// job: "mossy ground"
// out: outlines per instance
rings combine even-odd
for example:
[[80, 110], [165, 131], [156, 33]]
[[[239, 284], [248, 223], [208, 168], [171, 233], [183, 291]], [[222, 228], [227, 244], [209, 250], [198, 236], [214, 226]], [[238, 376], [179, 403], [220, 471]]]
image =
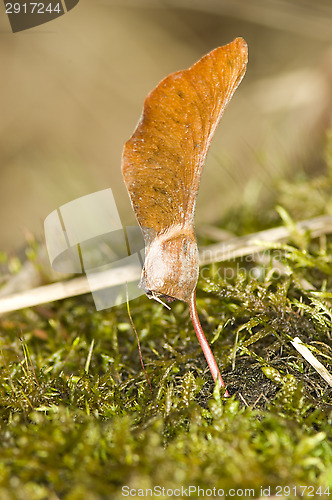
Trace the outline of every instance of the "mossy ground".
[[[191, 498], [216, 497], [233, 489], [233, 498], [257, 498], [280, 493], [277, 498], [327, 498], [332, 495], [332, 389], [297, 352], [289, 341], [298, 336], [313, 348], [315, 356], [332, 372], [332, 265], [332, 239], [329, 235], [316, 239], [294, 230], [288, 244], [268, 247], [263, 259], [249, 258], [207, 267], [202, 271], [197, 293], [198, 309], [202, 323], [232, 397], [225, 401], [214, 386], [192, 328], [186, 304], [174, 302], [171, 313], [159, 304], [142, 297], [131, 303], [131, 313], [141, 340], [144, 361], [152, 384], [150, 389], [141, 370], [136, 342], [125, 305], [97, 313], [90, 295], [4, 315], [0, 319], [1, 341], [0, 412], [0, 499], [39, 500], [43, 499], [92, 500], [140, 497], [150, 487], [159, 499], [190, 494]], [[283, 206], [278, 212], [290, 227], [291, 217], [331, 213], [332, 177], [329, 173], [323, 177], [284, 183], [279, 198], [268, 206], [249, 212], [243, 207], [224, 220], [222, 225], [239, 234], [248, 233], [281, 222], [273, 203], [281, 201]], [[311, 192], [321, 191], [316, 206]], [[29, 248], [29, 257], [34, 259], [34, 250]], [[292, 197], [284, 196], [292, 188]]]

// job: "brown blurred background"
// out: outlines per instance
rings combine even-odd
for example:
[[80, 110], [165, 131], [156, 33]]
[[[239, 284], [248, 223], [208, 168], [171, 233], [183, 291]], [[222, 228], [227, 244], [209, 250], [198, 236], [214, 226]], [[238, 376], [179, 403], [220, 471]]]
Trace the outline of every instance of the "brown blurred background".
[[319, 146], [332, 116], [332, 5], [330, 1], [260, 0], [164, 0], [81, 0], [77, 6], [62, 17], [36, 28], [12, 34], [3, 4], [0, 8], [0, 56], [1, 60], [0, 99], [0, 220], [1, 228], [0, 249], [12, 252], [24, 244], [26, 229], [42, 237], [44, 219], [49, 213], [63, 204], [86, 194], [109, 187], [113, 189], [123, 224], [133, 223], [134, 218], [120, 172], [122, 147], [133, 131], [139, 118], [145, 96], [161, 79], [171, 72], [188, 67], [206, 52], [239, 36], [244, 37], [249, 45], [249, 63], [247, 73], [225, 114], [214, 138], [200, 188], [196, 216], [197, 226], [215, 221], [228, 209], [244, 200], [270, 195], [276, 178], [287, 176], [295, 169], [320, 170]]

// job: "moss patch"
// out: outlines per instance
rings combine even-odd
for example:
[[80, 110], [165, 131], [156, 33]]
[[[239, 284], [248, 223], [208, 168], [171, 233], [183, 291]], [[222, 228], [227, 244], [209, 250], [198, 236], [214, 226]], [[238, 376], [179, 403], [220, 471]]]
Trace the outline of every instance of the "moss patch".
[[[332, 240], [330, 236], [312, 239], [310, 234], [298, 232], [292, 222], [304, 198], [308, 206], [315, 179], [294, 183], [294, 196], [279, 208], [279, 216], [272, 206], [249, 216], [243, 207], [221, 224], [241, 234], [259, 229], [280, 218], [293, 230], [286, 245], [268, 245], [262, 254], [206, 267], [198, 283], [198, 309], [203, 326], [232, 397], [225, 401], [214, 386], [193, 330], [186, 305], [178, 302], [168, 311], [159, 304], [142, 297], [131, 303], [131, 313], [140, 336], [146, 369], [152, 382], [151, 391], [142, 373], [136, 343], [125, 305], [97, 313], [90, 295], [9, 314], [0, 318], [1, 340], [0, 411], [0, 498], [87, 500], [150, 496], [150, 489], [159, 498], [190, 495], [193, 499], [233, 492], [235, 497], [257, 498], [275, 494], [288, 498], [328, 498], [332, 493], [332, 389], [296, 351], [290, 342], [296, 336], [310, 346], [314, 355], [332, 372], [331, 332], [332, 328]], [[319, 184], [326, 199], [331, 196], [332, 183], [329, 172]], [[329, 204], [312, 204], [309, 213], [316, 216], [329, 210]], [[282, 201], [291, 185], [290, 181], [281, 188], [278, 202]], [[29, 248], [28, 257], [33, 258], [35, 248]]]

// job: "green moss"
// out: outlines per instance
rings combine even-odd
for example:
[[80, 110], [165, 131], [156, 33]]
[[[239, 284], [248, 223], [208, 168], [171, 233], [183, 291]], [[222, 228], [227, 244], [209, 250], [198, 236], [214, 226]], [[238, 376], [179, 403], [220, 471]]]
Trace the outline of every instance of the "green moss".
[[[283, 221], [292, 232], [288, 243], [268, 245], [262, 254], [207, 267], [199, 280], [197, 298], [200, 317], [232, 397], [224, 401], [213, 383], [191, 325], [186, 304], [174, 303], [171, 312], [144, 297], [131, 302], [131, 313], [141, 340], [143, 356], [152, 385], [151, 391], [142, 372], [136, 345], [125, 305], [97, 313], [90, 296], [71, 299], [6, 315], [0, 318], [1, 338], [0, 413], [0, 499], [34, 499], [92, 500], [124, 498], [122, 486], [133, 489], [130, 498], [142, 496], [139, 489], [165, 487], [159, 498], [173, 496], [167, 490], [182, 488], [193, 498], [203, 497], [196, 488], [223, 490], [240, 489], [252, 498], [278, 492], [288, 498], [328, 498], [326, 489], [329, 484], [332, 495], [332, 389], [296, 351], [290, 342], [296, 336], [310, 346], [315, 356], [332, 372], [331, 332], [332, 328], [332, 240], [330, 236], [313, 239], [310, 234], [298, 232], [292, 220], [301, 208], [299, 193], [312, 193], [315, 179], [292, 185], [295, 194], [291, 199], [286, 196], [291, 184], [283, 185], [279, 200], [288, 199], [277, 212], [272, 205], [261, 217], [259, 209], [250, 219], [241, 219], [243, 207], [238, 212], [238, 234], [267, 226], [267, 221]], [[310, 196], [305, 197], [307, 212], [316, 215], [328, 211], [328, 204], [309, 207]], [[319, 181], [327, 199], [332, 185], [330, 173]], [[331, 163], [330, 142], [327, 151], [327, 164]], [[34, 260], [33, 249], [26, 254]]]

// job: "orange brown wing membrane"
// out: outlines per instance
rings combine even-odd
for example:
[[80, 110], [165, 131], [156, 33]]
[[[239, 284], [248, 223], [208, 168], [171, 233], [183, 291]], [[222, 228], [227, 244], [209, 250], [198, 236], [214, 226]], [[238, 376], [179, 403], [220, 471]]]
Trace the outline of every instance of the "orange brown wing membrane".
[[146, 252], [141, 284], [150, 298], [170, 300], [179, 299], [188, 303], [194, 328], [214, 380], [219, 382], [219, 388], [225, 385], [200, 323], [196, 308], [195, 293], [199, 270], [198, 252], [193, 223], [196, 197], [205, 158], [215, 129], [226, 106], [243, 77], [247, 61], [247, 45], [240, 37], [231, 43], [212, 51], [187, 70], [174, 73], [162, 81], [146, 98], [141, 119], [133, 135], [124, 148], [122, 168], [125, 181], [137, 219], [144, 233]]
[[154, 230], [157, 234], [163, 232], [174, 224], [193, 225], [195, 203], [203, 165], [213, 134], [225, 108], [244, 75], [247, 61], [247, 45], [243, 39], [237, 38], [232, 43], [216, 49], [205, 56], [187, 70], [177, 72], [164, 79], [146, 98], [141, 119], [133, 135], [125, 145], [122, 162], [123, 175], [137, 219], [141, 227]]

